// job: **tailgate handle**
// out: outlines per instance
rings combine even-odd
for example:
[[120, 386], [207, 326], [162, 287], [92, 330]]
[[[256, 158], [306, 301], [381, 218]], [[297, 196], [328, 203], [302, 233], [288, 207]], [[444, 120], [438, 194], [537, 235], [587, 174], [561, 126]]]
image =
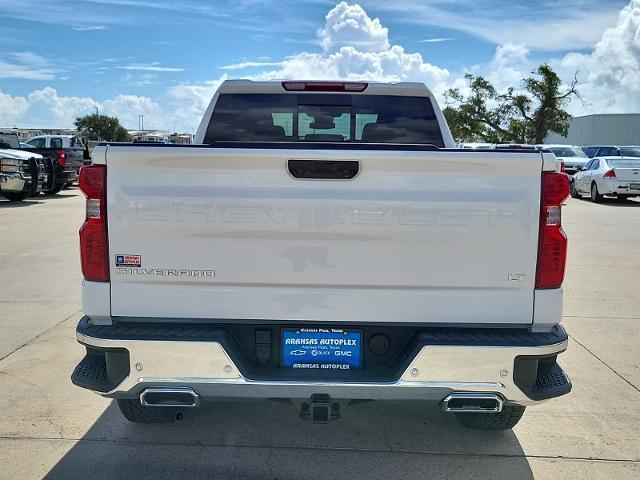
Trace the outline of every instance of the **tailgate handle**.
[[288, 160], [288, 169], [291, 175], [297, 179], [335, 179], [348, 180], [354, 178], [359, 172], [359, 161], [325, 160]]

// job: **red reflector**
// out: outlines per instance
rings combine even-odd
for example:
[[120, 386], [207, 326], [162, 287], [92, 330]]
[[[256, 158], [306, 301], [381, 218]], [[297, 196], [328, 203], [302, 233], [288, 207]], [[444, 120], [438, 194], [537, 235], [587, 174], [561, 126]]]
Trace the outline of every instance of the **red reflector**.
[[88, 199], [100, 199], [105, 195], [106, 181], [106, 165], [92, 165], [88, 166], [84, 166], [80, 168], [79, 179], [79, 187]]
[[542, 177], [540, 223], [537, 270], [536, 275], [536, 288], [545, 289], [560, 288], [564, 278], [567, 250], [567, 238], [561, 226], [561, 204], [569, 196], [569, 184], [567, 175], [559, 172], [543, 172]]
[[560, 206], [565, 199], [569, 196], [569, 182], [568, 177], [566, 174], [558, 172], [543, 172], [542, 177], [542, 203], [547, 206]]
[[80, 229], [80, 250], [82, 271], [85, 279], [89, 281], [105, 282], [109, 280], [108, 249], [106, 231], [104, 223], [90, 219], [85, 221]]
[[603, 176], [605, 178], [617, 178], [614, 170], [613, 169], [609, 169]]
[[82, 271], [85, 279], [91, 281], [105, 282], [110, 280], [107, 227], [106, 218], [106, 165], [91, 165], [80, 168], [79, 187], [87, 198], [87, 208], [85, 221], [80, 229], [80, 250]]
[[543, 227], [545, 231], [540, 241], [539, 248], [538, 263], [536, 281], [536, 287], [541, 289], [558, 288], [562, 285], [565, 269], [567, 245], [567, 238], [561, 227]]
[[312, 81], [282, 81], [282, 87], [288, 91], [326, 91], [349, 92], [363, 92], [368, 86], [368, 82], [334, 82]]
[[65, 151], [61, 149], [55, 152], [58, 156], [57, 162], [59, 166], [64, 166], [66, 163], [66, 158]]

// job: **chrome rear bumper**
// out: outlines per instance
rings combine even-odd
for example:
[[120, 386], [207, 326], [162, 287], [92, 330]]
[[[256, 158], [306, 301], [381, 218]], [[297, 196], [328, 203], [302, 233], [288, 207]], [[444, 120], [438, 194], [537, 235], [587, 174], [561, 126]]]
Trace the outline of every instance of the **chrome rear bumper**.
[[[387, 400], [430, 400], [441, 401], [452, 393], [481, 393], [496, 394], [508, 404], [528, 405], [538, 403], [541, 399], [568, 393], [571, 384], [555, 361], [555, 356], [567, 349], [566, 335], [562, 329], [563, 341], [544, 345], [527, 346], [507, 345], [424, 345], [398, 378], [392, 381], [355, 382], [326, 380], [269, 380], [248, 378], [232, 359], [232, 352], [227, 352], [219, 341], [125, 339], [121, 338], [99, 338], [77, 331], [77, 341], [87, 347], [87, 358], [95, 360], [101, 352], [119, 352], [120, 360], [107, 360], [104, 368], [97, 363], [97, 367], [78, 365], [76, 370], [109, 369], [109, 363], [120, 364], [121, 378], [104, 388], [95, 388], [83, 381], [80, 374], [74, 373], [74, 383], [100, 392], [103, 396], [113, 398], [137, 398], [146, 388], [155, 387], [177, 388], [182, 387], [193, 389], [203, 401], [219, 398], [308, 398], [316, 394], [326, 394], [333, 398]], [[569, 387], [559, 389], [557, 394], [537, 396], [519, 386], [521, 373], [516, 374], [515, 369], [530, 370], [531, 366], [519, 368], [518, 359], [552, 359], [553, 374], [564, 378]], [[541, 379], [535, 377], [528, 383], [537, 385]]]

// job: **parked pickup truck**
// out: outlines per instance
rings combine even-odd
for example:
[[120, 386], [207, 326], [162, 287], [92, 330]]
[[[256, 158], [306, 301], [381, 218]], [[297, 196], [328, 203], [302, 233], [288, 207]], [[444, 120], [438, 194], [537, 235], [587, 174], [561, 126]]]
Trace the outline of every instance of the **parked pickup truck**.
[[47, 186], [49, 178], [45, 159], [38, 154], [21, 150], [18, 136], [12, 131], [0, 131], [0, 194], [11, 201], [20, 201], [30, 196], [41, 192]]
[[9, 130], [0, 132], [0, 147], [21, 150], [28, 155], [36, 158], [43, 157], [47, 180], [41, 190], [46, 193], [56, 194], [66, 186], [78, 180], [79, 169], [83, 164], [85, 158], [90, 158], [86, 147], [80, 137], [68, 135], [34, 137], [27, 142], [28, 148], [24, 148], [16, 132]]
[[26, 142], [30, 147], [25, 150], [40, 154], [49, 159], [52, 166], [52, 176], [48, 191], [53, 194], [57, 193], [65, 187], [77, 181], [79, 170], [83, 165], [85, 159], [88, 155], [88, 151], [83, 142], [82, 138], [74, 135], [44, 135], [33, 137]]
[[81, 169], [79, 185], [87, 198], [86, 219], [80, 231], [84, 315], [77, 327], [77, 339], [87, 350], [71, 377], [75, 384], [116, 400], [125, 418], [138, 423], [180, 419], [187, 408], [221, 398], [290, 399], [302, 418], [321, 423], [339, 417], [352, 399], [416, 400], [439, 403], [444, 412], [454, 413], [464, 425], [481, 429], [509, 429], [518, 422], [527, 406], [568, 393], [572, 385], [556, 359], [567, 347], [567, 334], [560, 324], [567, 240], [561, 226], [561, 206], [568, 194], [568, 176], [557, 171], [554, 155], [532, 149], [458, 150], [432, 93], [420, 83], [263, 82], [225, 81], [214, 95], [195, 137], [197, 145], [102, 144], [96, 147], [93, 164]]
[[40, 155], [28, 153], [21, 150], [1, 148], [7, 144], [0, 139], [0, 194], [11, 201], [21, 201], [30, 196], [40, 193], [48, 181], [48, 176], [44, 158]]

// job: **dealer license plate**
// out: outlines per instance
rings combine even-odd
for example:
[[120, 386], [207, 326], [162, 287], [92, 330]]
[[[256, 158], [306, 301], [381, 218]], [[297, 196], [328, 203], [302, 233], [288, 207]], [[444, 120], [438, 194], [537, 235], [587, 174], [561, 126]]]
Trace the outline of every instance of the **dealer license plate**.
[[348, 370], [361, 368], [362, 356], [362, 332], [357, 330], [329, 328], [300, 328], [296, 329], [286, 329], [282, 331], [282, 366], [287, 368], [321, 370]]

